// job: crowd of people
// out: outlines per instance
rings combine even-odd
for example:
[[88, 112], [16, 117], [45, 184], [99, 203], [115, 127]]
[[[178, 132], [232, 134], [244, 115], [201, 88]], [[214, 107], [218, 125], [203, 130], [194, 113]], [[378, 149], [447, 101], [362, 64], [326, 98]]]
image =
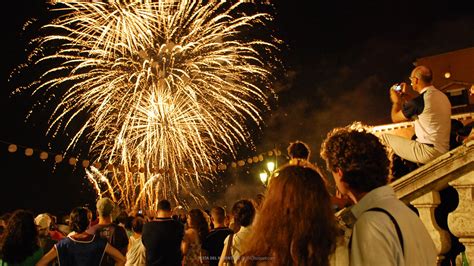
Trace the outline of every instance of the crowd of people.
[[[198, 209], [186, 210], [180, 206], [173, 207], [166, 198], [158, 202], [158, 211], [151, 216], [141, 213], [113, 215], [117, 205], [108, 198], [102, 198], [97, 201], [95, 212], [85, 207], [74, 208], [69, 215], [67, 224], [59, 224], [54, 216], [44, 213], [36, 216], [28, 210], [19, 210], [1, 217], [0, 265], [220, 265], [436, 265], [437, 254], [433, 241], [418, 216], [395, 196], [394, 190], [389, 186], [391, 166], [390, 149], [407, 159], [424, 163], [446, 150], [449, 128], [439, 131], [437, 123], [426, 117], [434, 117], [426, 112], [434, 112], [436, 117], [448, 115], [447, 109], [434, 110], [438, 105], [445, 104], [445, 99], [431, 84], [431, 71], [425, 67], [416, 67], [411, 76], [413, 89], [421, 94], [402, 104], [401, 95], [391, 93], [393, 103], [392, 116], [396, 122], [414, 116], [419, 120], [415, 127], [418, 139], [408, 141], [385, 135], [379, 138], [357, 123], [331, 130], [323, 142], [320, 153], [335, 181], [337, 195], [329, 194], [327, 179], [319, 168], [309, 161], [310, 151], [308, 145], [300, 141], [292, 142], [288, 148], [289, 162], [276, 170], [270, 179], [265, 194], [256, 195], [255, 199], [241, 199], [234, 203], [228, 215], [222, 206], [213, 206], [210, 210]], [[355, 222], [349, 238], [345, 237], [347, 231], [336, 218], [334, 198], [344, 199], [344, 206], [351, 205], [351, 213]], [[435, 137], [424, 124], [427, 120], [435, 132]], [[448, 122], [444, 118], [439, 122], [446, 128]], [[404, 83], [402, 91], [407, 91]]]
[[[345, 241], [343, 229], [337, 221], [326, 180], [318, 167], [303, 159], [285, 165], [276, 170], [260, 203], [255, 199], [243, 199], [234, 203], [229, 217], [223, 207], [215, 206], [209, 211], [194, 209], [188, 210], [183, 218], [183, 208], [173, 208], [168, 200], [159, 201], [157, 214], [153, 217], [136, 214], [132, 216], [120, 215], [114, 220], [112, 216], [116, 204], [107, 198], [98, 199], [96, 206], [97, 219], [92, 211], [84, 207], [74, 208], [70, 213], [68, 226], [63, 226], [61, 231], [48, 214], [41, 214], [35, 217], [31, 211], [18, 210], [11, 214], [2, 233], [0, 247], [1, 265], [235, 265], [360, 265], [436, 265], [436, 252], [433, 242], [418, 216], [403, 203], [396, 198], [393, 189], [388, 185], [390, 164], [387, 149], [376, 136], [354, 125], [332, 130], [322, 145], [321, 154], [334, 178], [338, 190], [352, 201], [352, 213], [356, 221], [349, 241]], [[346, 255], [336, 256], [338, 247], [346, 250]]]

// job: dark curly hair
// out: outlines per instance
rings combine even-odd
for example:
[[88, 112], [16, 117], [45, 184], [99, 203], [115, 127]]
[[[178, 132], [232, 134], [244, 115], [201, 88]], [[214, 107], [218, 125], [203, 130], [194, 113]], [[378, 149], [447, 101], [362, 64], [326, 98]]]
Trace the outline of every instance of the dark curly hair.
[[378, 137], [370, 133], [357, 122], [348, 126], [340, 128], [336, 128], [329, 132], [322, 145], [321, 152], [321, 156], [326, 162], [327, 166], [330, 171], [335, 172], [339, 169], [343, 172], [342, 180], [348, 184], [351, 188], [358, 192], [368, 192], [376, 188], [388, 184], [390, 164], [386, 147], [380, 141]]
[[232, 208], [232, 213], [234, 218], [234, 222], [237, 224], [245, 227], [251, 225], [253, 221], [256, 212], [253, 203], [249, 200], [247, 200], [243, 199], [245, 200], [240, 200], [235, 203]]
[[7, 226], [0, 242], [0, 252], [2, 260], [10, 264], [16, 264], [20, 263], [39, 249], [38, 242], [38, 234], [36, 226], [34, 222], [34, 216], [32, 212], [20, 209], [14, 212], [8, 221]]
[[310, 156], [310, 150], [309, 146], [305, 143], [301, 141], [297, 141], [290, 143], [290, 144], [287, 149], [288, 155], [292, 158], [296, 158], [308, 160]]

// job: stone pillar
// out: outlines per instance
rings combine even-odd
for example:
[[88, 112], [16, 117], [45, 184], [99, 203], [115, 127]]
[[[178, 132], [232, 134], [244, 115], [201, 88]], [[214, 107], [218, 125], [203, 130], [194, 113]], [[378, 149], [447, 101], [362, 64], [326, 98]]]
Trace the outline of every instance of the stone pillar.
[[458, 237], [460, 242], [464, 245], [466, 250], [465, 253], [471, 265], [474, 265], [474, 170], [471, 171], [459, 178], [448, 183], [456, 189], [459, 195], [459, 203], [457, 208], [448, 215], [448, 225], [452, 234]]
[[439, 192], [435, 191], [431, 191], [412, 201], [411, 204], [418, 210], [420, 219], [421, 219], [432, 239], [434, 243], [438, 254], [437, 261], [438, 265], [440, 265], [442, 260], [446, 257], [444, 255], [450, 250], [451, 246], [451, 241], [450, 237], [449, 232], [440, 228], [436, 221], [434, 214], [436, 208], [441, 202]]

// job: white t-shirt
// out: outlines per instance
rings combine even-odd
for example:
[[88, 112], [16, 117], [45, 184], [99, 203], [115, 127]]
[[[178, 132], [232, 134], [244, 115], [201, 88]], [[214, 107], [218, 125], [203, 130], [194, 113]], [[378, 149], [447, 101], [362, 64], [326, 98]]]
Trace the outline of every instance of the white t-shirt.
[[447, 96], [442, 92], [432, 86], [424, 88], [420, 93], [420, 95], [404, 104], [402, 111], [405, 117], [415, 119], [414, 122], [415, 132], [418, 142], [433, 145], [436, 150], [442, 153], [449, 151], [449, 142], [451, 126], [451, 105]]
[[[245, 245], [245, 243], [249, 238], [251, 235], [251, 226], [245, 227], [241, 226], [239, 231], [235, 234], [234, 234], [232, 242], [231, 253], [233, 257], [234, 262], [237, 262], [241, 255], [243, 245]], [[224, 241], [224, 245], [228, 245], [227, 244], [229, 240], [229, 236], [227, 236]]]

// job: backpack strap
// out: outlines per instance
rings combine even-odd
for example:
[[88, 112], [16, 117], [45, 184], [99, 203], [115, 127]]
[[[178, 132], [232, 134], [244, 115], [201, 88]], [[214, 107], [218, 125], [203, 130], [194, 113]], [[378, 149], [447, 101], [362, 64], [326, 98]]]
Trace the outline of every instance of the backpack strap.
[[[402, 250], [402, 254], [404, 254], [404, 247], [403, 238], [400, 227], [399, 226], [395, 218], [386, 210], [382, 208], [378, 207], [376, 207], [366, 210], [366, 212], [369, 211], [373, 211], [382, 212], [388, 215], [395, 227], [398, 237]], [[352, 239], [352, 234], [351, 234], [349, 242], [349, 249], [351, 249]]]

